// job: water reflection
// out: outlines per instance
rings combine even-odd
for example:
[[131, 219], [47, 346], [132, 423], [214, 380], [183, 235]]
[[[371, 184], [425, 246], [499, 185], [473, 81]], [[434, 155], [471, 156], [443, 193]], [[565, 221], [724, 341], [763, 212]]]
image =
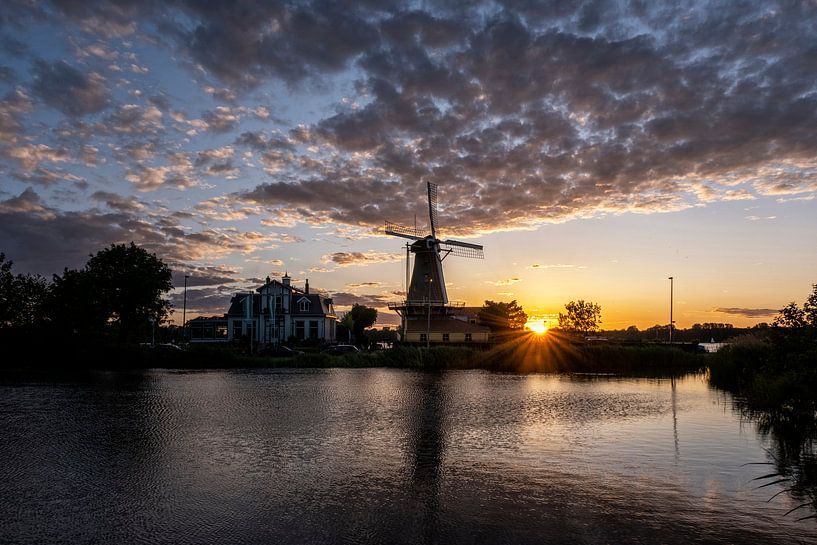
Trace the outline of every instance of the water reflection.
[[817, 453], [814, 448], [817, 441], [817, 414], [813, 403], [807, 401], [787, 405], [776, 410], [760, 410], [752, 408], [746, 400], [738, 399], [735, 403], [737, 410], [745, 417], [757, 423], [758, 434], [768, 440], [767, 455], [770, 461], [766, 464], [757, 464], [764, 466], [762, 473], [756, 480], [759, 487], [765, 488], [778, 484], [786, 488], [770, 494], [769, 502], [784, 494], [790, 494], [796, 504], [783, 516], [792, 516], [800, 520], [817, 520]]
[[[766, 504], [769, 497], [789, 487], [788, 481], [757, 490], [752, 478], [784, 469], [793, 484], [807, 483], [813, 474], [813, 429], [798, 436], [781, 430], [808, 427], [791, 418], [741, 420], [729, 395], [710, 389], [702, 376], [674, 380], [496, 374], [475, 371], [428, 373], [376, 369], [340, 370], [287, 370], [186, 373], [153, 371], [130, 376], [111, 374], [74, 382], [22, 381], [0, 382], [0, 484], [0, 543], [141, 543], [538, 543], [789, 543], [817, 541], [817, 525], [803, 521], [782, 514], [799, 504], [791, 498], [814, 499], [805, 485]], [[769, 452], [781, 463], [772, 470], [745, 464], [768, 460]]]
[[422, 543], [431, 543], [435, 541], [440, 511], [440, 489], [443, 476], [443, 462], [446, 439], [444, 430], [445, 408], [444, 377], [438, 373], [429, 373], [421, 376], [418, 382], [418, 396], [410, 421], [413, 427], [410, 431], [413, 466], [411, 482], [411, 490], [416, 503], [419, 507], [419, 526], [422, 530]]

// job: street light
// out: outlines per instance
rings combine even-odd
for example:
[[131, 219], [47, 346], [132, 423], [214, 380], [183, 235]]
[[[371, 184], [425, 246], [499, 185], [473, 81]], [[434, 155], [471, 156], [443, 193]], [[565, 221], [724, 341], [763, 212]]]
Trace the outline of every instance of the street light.
[[187, 284], [189, 275], [184, 275], [184, 286], [183, 309], [183, 318], [182, 341], [186, 342], [187, 338], [186, 337], [186, 306], [187, 288]]
[[671, 288], [670, 293], [670, 313], [669, 336], [669, 343], [672, 344], [673, 328], [674, 323], [673, 316], [673, 288], [674, 276], [667, 277], [670, 281]]

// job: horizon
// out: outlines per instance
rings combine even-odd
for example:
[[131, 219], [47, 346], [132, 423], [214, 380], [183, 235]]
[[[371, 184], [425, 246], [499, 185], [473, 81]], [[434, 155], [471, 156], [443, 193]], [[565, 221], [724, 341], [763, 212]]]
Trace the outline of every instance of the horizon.
[[226, 312], [231, 296], [288, 271], [294, 283], [330, 292], [340, 313], [356, 302], [379, 309], [381, 326], [399, 322], [385, 307], [405, 289], [405, 242], [381, 233], [385, 220], [426, 229], [425, 182], [438, 183], [441, 234], [485, 246], [485, 260], [445, 259], [445, 277], [450, 299], [479, 307], [486, 300], [519, 302], [532, 320], [550, 326], [567, 301], [582, 299], [602, 305], [602, 330], [669, 324], [669, 275], [674, 277], [674, 318], [678, 329], [709, 321], [744, 327], [771, 320], [790, 301], [802, 302], [817, 279], [817, 72], [810, 47], [817, 10], [757, 2], [753, 9], [710, 4], [584, 7], [580, 12], [488, 2], [461, 9], [434, 2], [393, 3], [376, 7], [314, 2], [265, 6], [135, 4], [119, 6], [9, 1], [0, 17], [0, 246], [16, 273], [52, 274], [83, 266], [89, 255], [111, 244], [134, 241], [166, 261], [174, 271], [173, 320], [181, 321], [183, 277], [188, 273], [187, 318]]

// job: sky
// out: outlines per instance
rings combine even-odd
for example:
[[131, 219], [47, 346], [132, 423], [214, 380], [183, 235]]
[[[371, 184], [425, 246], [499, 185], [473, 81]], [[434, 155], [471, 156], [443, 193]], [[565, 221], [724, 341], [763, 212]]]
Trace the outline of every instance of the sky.
[[111, 244], [133, 241], [161, 257], [174, 271], [175, 320], [181, 317], [183, 277], [188, 274], [187, 317], [225, 313], [231, 295], [288, 272], [294, 283], [331, 293], [340, 312], [356, 302], [380, 308], [380, 324], [397, 323], [386, 303], [401, 299], [405, 281], [404, 240], [382, 234], [384, 220], [427, 229], [425, 183], [438, 185], [441, 236], [485, 245], [485, 261], [450, 256], [444, 263], [450, 299], [478, 306], [485, 300], [517, 300], [532, 317], [552, 321], [566, 302], [582, 298], [601, 304], [603, 328], [649, 327], [669, 323], [670, 276], [674, 277], [674, 317], [679, 328], [709, 321], [745, 326], [768, 320], [789, 301], [803, 301], [817, 279], [817, 8], [815, 2], [586, 2], [509, 0], [493, 2], [362, 2], [44, 1], [4, 0], [0, 6], [0, 249], [18, 272], [48, 275], [83, 266], [89, 255]]

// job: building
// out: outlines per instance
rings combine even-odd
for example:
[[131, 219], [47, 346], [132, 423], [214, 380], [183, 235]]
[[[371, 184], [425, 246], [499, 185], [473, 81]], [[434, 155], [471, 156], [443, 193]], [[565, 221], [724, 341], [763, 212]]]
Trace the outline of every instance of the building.
[[490, 332], [488, 328], [451, 317], [432, 317], [431, 321], [423, 320], [407, 320], [404, 342], [411, 344], [452, 344], [465, 345], [474, 344], [484, 345], [490, 342]]
[[253, 292], [236, 294], [231, 300], [231, 304], [224, 317], [198, 318], [189, 322], [189, 337], [191, 342], [232, 342], [244, 340], [263, 345], [277, 345], [293, 339], [301, 341], [310, 340], [321, 343], [334, 343], [336, 338], [336, 318], [332, 300], [317, 293], [311, 293], [307, 279], [304, 289], [295, 288], [286, 274], [280, 281], [267, 278], [265, 283]]

